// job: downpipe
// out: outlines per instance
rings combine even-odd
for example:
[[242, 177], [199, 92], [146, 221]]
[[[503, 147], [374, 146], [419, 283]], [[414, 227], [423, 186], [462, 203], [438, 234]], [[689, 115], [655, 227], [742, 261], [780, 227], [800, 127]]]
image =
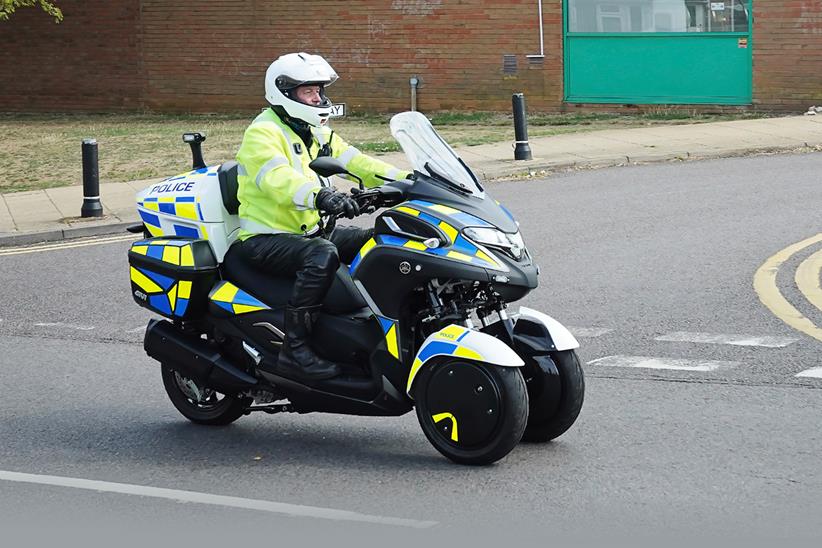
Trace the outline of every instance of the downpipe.
[[234, 366], [204, 340], [182, 334], [170, 321], [153, 319], [148, 324], [144, 340], [144, 349], [149, 356], [200, 384], [225, 394], [232, 394], [257, 387], [258, 380]]

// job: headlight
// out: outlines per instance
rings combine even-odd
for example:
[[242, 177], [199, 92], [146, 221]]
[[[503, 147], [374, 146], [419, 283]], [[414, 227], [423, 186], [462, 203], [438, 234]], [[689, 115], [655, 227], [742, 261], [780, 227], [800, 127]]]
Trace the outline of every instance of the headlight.
[[489, 246], [503, 249], [516, 259], [521, 260], [525, 247], [521, 234], [517, 232], [513, 234], [505, 233], [497, 229], [480, 227], [470, 227], [463, 230], [466, 237], [478, 243], [484, 244]]

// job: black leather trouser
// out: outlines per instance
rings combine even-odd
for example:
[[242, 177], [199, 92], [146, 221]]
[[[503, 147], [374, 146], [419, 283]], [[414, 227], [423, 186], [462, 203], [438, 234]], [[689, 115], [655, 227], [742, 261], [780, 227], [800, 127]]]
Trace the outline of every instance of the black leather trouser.
[[258, 269], [274, 277], [296, 277], [296, 281], [288, 304], [293, 307], [306, 307], [320, 305], [332, 284], [336, 271], [341, 264], [350, 264], [366, 241], [372, 237], [373, 229], [362, 229], [355, 227], [336, 227], [328, 239], [291, 234], [257, 235], [235, 244], [243, 258]]

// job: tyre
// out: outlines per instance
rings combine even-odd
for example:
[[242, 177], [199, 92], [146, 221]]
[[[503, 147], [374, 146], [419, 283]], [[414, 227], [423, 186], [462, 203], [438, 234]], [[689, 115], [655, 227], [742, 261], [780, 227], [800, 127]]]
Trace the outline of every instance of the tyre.
[[[551, 353], [547, 356], [533, 356], [534, 364], [528, 364], [529, 418], [522, 441], [535, 442], [547, 442], [565, 433], [575, 422], [582, 408], [585, 388], [583, 371], [576, 353], [572, 349]], [[548, 361], [540, 363], [540, 359]]]
[[483, 465], [492, 463], [506, 456], [519, 442], [525, 429], [528, 413], [528, 395], [524, 380], [519, 368], [494, 366], [483, 363], [458, 359], [448, 359], [423, 368], [415, 382], [414, 389], [417, 416], [424, 434], [434, 447], [447, 458], [459, 464]]
[[199, 385], [194, 381], [183, 376], [165, 364], [161, 365], [163, 383], [167, 394], [173, 405], [181, 414], [194, 423], [206, 425], [226, 425], [232, 423], [243, 415], [246, 408], [253, 402], [252, 398], [247, 398], [222, 394], [208, 388]]

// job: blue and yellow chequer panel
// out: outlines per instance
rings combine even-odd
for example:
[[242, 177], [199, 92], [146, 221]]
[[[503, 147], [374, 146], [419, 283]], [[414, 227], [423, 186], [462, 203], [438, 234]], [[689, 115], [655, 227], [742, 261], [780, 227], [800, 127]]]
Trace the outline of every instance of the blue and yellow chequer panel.
[[270, 309], [270, 307], [265, 304], [228, 281], [222, 281], [213, 289], [209, 296], [209, 299], [225, 310], [235, 315]]
[[399, 352], [398, 322], [385, 317], [377, 316], [380, 322], [386, 341], [387, 348], [390, 354], [400, 361]]
[[129, 268], [131, 281], [146, 294], [149, 306], [153, 309], [168, 316], [173, 315], [183, 317], [186, 311], [190, 297], [192, 281], [179, 280], [142, 268], [133, 267]]
[[465, 226], [492, 227], [489, 223], [475, 216], [448, 206], [433, 203], [422, 200], [410, 200], [403, 205], [407, 206], [412, 206], [417, 209], [422, 208], [426, 210], [436, 212], [452, 218]]
[[477, 352], [459, 344], [462, 339], [470, 333], [470, 329], [453, 324], [444, 328], [435, 334], [434, 338], [430, 340], [425, 344], [420, 349], [409, 374], [407, 389], [410, 393], [412, 382], [421, 366], [430, 358], [437, 355], [455, 356], [478, 360], [483, 360], [483, 357]]
[[353, 275], [357, 267], [363, 258], [377, 245], [375, 239], [371, 238], [364, 244], [352, 262], [349, 268], [349, 272]]
[[[435, 204], [419, 200], [413, 200], [394, 208], [394, 210], [415, 216], [441, 229], [450, 240], [450, 246], [438, 248], [429, 248], [419, 241], [391, 235], [378, 235], [368, 240], [350, 265], [349, 272], [353, 275], [363, 258], [377, 245], [384, 245], [408, 248], [473, 264], [478, 266], [500, 270], [505, 269], [494, 258], [462, 236], [457, 229], [448, 222], [423, 211], [418, 207], [423, 207], [445, 216], [451, 216], [463, 223], [472, 226], [492, 226], [486, 222], [474, 216], [448, 206]], [[411, 207], [412, 204], [418, 208]]]
[[[393, 210], [417, 217], [436, 227], [440, 228], [445, 235], [449, 238], [449, 242], [453, 244], [458, 236], [458, 230], [446, 221], [438, 218], [425, 212], [406, 205], [401, 205], [394, 208]], [[462, 213], [458, 210], [444, 205], [435, 205], [431, 204], [431, 209], [447, 217], [456, 213]], [[407, 203], [417, 205], [428, 202], [412, 201]]]
[[418, 217], [439, 228], [447, 235], [451, 242], [452, 247], [448, 249], [444, 248], [428, 249], [418, 242], [406, 243], [402, 246], [424, 250], [433, 254], [444, 256], [466, 262], [471, 262], [480, 266], [501, 269], [501, 265], [491, 256], [460, 235], [458, 230], [446, 221], [442, 220], [419, 209], [415, 209], [412, 205], [418, 208], [424, 208], [454, 219], [467, 226], [491, 227], [491, 225], [479, 218], [446, 205], [432, 203], [420, 200], [413, 200], [393, 209]]
[[191, 267], [195, 266], [190, 240], [174, 240], [152, 239], [135, 242], [130, 249], [132, 252], [150, 257], [175, 266]]
[[201, 206], [195, 196], [172, 196], [162, 197], [148, 197], [143, 201], [138, 203], [138, 205], [148, 210], [166, 214], [196, 221], [203, 221], [203, 216]]
[[410, 248], [430, 254], [457, 260], [486, 268], [500, 269], [498, 262], [486, 253], [461, 236], [457, 236], [453, 246], [449, 247], [435, 248], [429, 248], [420, 242], [401, 237], [390, 235], [379, 235], [374, 237], [378, 245], [384, 245]]

